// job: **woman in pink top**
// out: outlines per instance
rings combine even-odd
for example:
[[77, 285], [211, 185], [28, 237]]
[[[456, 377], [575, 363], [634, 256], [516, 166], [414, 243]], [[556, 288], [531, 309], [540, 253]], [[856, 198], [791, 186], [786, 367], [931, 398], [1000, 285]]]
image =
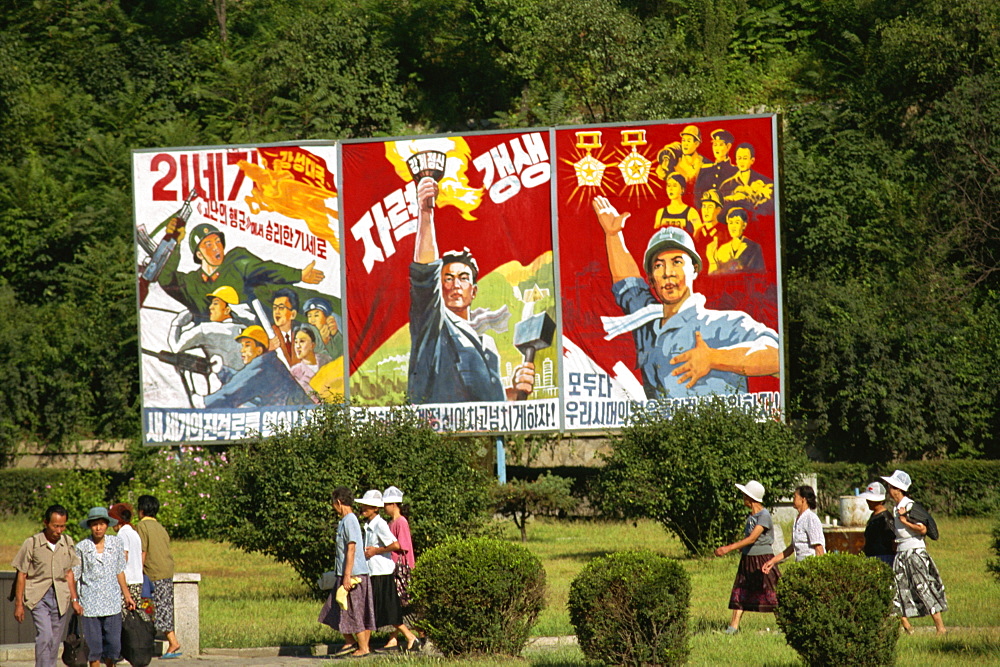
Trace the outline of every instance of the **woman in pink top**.
[[[398, 546], [398, 550], [391, 553], [391, 557], [397, 565], [404, 562], [411, 568], [415, 566], [415, 559], [409, 525], [406, 517], [402, 515], [400, 506], [403, 499], [402, 491], [396, 487], [391, 486], [384, 490], [382, 498], [385, 512], [390, 518], [388, 524], [390, 531], [396, 539]], [[391, 648], [397, 645], [397, 631], [393, 631], [390, 635], [385, 648]], [[414, 619], [407, 606], [404, 604], [404, 621], [412, 627]], [[415, 639], [405, 650], [419, 650], [421, 643], [421, 639]]]

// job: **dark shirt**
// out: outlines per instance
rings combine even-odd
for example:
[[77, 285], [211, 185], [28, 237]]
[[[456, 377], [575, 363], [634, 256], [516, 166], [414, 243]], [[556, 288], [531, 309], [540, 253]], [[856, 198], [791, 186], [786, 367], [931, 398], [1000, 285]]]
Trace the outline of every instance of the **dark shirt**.
[[279, 360], [276, 352], [270, 351], [252, 360], [217, 391], [205, 398], [205, 408], [237, 408], [246, 405], [260, 407], [266, 406], [313, 405], [301, 387], [292, 376], [288, 368]]
[[499, 375], [499, 358], [494, 346], [484, 344], [489, 337], [479, 335], [445, 307], [441, 292], [441, 274], [442, 261], [438, 259], [428, 264], [410, 263], [410, 329], [411, 345], [408, 380], [408, 397], [412, 404], [504, 401], [507, 397]]
[[893, 517], [890, 511], [886, 510], [870, 517], [866, 526], [864, 534], [865, 538], [864, 551], [865, 555], [870, 557], [894, 554], [896, 550], [895, 533], [893, 527]]

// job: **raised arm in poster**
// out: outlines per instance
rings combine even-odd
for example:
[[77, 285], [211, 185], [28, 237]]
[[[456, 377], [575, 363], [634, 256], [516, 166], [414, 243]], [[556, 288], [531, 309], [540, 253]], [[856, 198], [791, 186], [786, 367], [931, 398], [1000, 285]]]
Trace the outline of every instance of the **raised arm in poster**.
[[144, 436], [147, 443], [234, 441], [254, 432], [269, 433], [275, 423], [292, 423], [304, 416], [303, 409], [344, 394], [343, 339], [337, 322], [340, 315], [340, 269], [334, 145], [259, 146], [137, 151], [133, 154]]
[[344, 144], [342, 150], [350, 359], [350, 397], [353, 405], [374, 411], [400, 405], [414, 405], [438, 430], [492, 432], [554, 430], [559, 428], [554, 283], [548, 131], [425, 138]]
[[556, 130], [558, 198], [563, 303], [565, 428], [569, 431], [621, 427], [635, 405], [655, 401], [658, 408], [667, 409], [716, 394], [769, 415], [781, 407], [780, 273], [774, 179], [776, 172], [775, 118], [758, 117]]

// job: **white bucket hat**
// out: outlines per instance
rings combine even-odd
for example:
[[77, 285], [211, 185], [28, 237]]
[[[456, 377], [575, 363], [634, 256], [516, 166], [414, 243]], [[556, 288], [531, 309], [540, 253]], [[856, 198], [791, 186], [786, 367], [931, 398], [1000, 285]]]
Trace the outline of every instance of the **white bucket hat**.
[[880, 502], [884, 501], [886, 497], [886, 491], [883, 485], [878, 482], [872, 482], [860, 496], [862, 499], [871, 501]]
[[355, 503], [373, 507], [384, 507], [384, 503], [382, 493], [376, 489], [366, 491], [363, 497], [359, 499], [355, 499]]
[[381, 496], [384, 503], [394, 503], [401, 504], [403, 499], [403, 494], [401, 490], [394, 486], [387, 487]]
[[761, 483], [755, 480], [751, 480], [745, 485], [739, 484], [735, 484], [736, 488], [756, 502], [762, 502], [765, 494], [765, 488]]
[[896, 469], [890, 477], [881, 476], [881, 479], [885, 480], [890, 485], [903, 491], [907, 491], [912, 483], [909, 475], [903, 471]]

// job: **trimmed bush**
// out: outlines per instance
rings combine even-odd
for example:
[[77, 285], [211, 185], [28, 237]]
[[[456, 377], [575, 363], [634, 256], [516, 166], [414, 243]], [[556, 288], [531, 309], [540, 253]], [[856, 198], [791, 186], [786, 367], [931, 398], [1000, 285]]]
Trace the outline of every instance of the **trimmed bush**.
[[893, 665], [900, 625], [893, 613], [894, 579], [890, 567], [878, 559], [846, 554], [832, 554], [809, 558], [784, 568], [777, 587], [778, 603], [776, 617], [789, 645], [796, 650], [808, 665], [817, 666], [831, 665], [860, 667]]
[[1000, 523], [997, 523], [993, 529], [992, 536], [991, 550], [994, 556], [987, 564], [987, 568], [996, 578], [998, 583], [1000, 583]]
[[688, 575], [677, 561], [647, 551], [624, 551], [591, 560], [571, 584], [569, 599], [570, 616], [582, 651], [588, 659], [606, 664], [635, 665], [679, 665], [686, 662], [688, 654], [688, 621], [691, 587]]
[[538, 558], [523, 546], [493, 538], [481, 537], [449, 541], [433, 548], [421, 556], [414, 569], [410, 589], [420, 621], [419, 626], [445, 656], [484, 654], [520, 655], [527, 643], [531, 629], [544, 606], [545, 572]]
[[639, 411], [612, 441], [614, 448], [599, 476], [594, 499], [605, 514], [630, 518], [651, 518], [677, 536], [692, 554], [708, 554], [716, 547], [742, 536], [746, 512], [734, 484], [756, 479], [767, 488], [766, 505], [778, 497], [789, 496], [806, 463], [802, 442], [790, 426], [770, 419], [759, 421], [759, 416], [729, 403], [724, 398], [713, 398], [676, 410], [670, 416], [648, 411]]
[[39, 496], [40, 490], [50, 487], [65, 479], [72, 474], [71, 470], [48, 468], [36, 469], [14, 468], [0, 470], [0, 514], [29, 514], [34, 515], [40, 502]]

